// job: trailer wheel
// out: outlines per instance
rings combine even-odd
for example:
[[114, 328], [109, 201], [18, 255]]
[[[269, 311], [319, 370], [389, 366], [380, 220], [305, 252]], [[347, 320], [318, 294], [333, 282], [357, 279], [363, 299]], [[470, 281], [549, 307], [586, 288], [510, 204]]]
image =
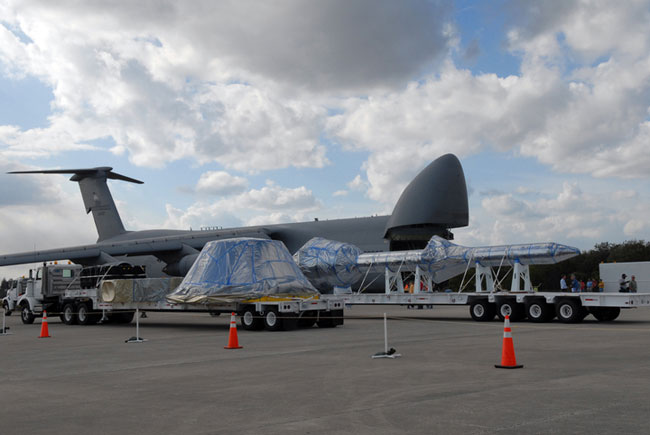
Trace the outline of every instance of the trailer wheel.
[[28, 305], [24, 305], [21, 310], [21, 319], [24, 324], [33, 324], [35, 319], [35, 315], [34, 314], [31, 310]]
[[317, 312], [315, 311], [305, 311], [298, 321], [298, 326], [302, 328], [309, 328], [313, 327], [316, 323], [317, 319]]
[[88, 304], [84, 303], [79, 303], [77, 307], [77, 320], [78, 324], [83, 325], [90, 325], [94, 324], [98, 322], [100, 316], [96, 313], [92, 313], [89, 309]]
[[322, 311], [319, 313], [319, 317], [317, 321], [317, 324], [319, 328], [332, 328], [336, 326], [336, 325], [333, 318], [333, 311]]
[[497, 314], [499, 318], [503, 321], [506, 315], [509, 315], [511, 321], [520, 321], [525, 319], [526, 313], [525, 306], [516, 302], [515, 298], [497, 298]]
[[470, 305], [470, 314], [473, 320], [478, 321], [489, 321], [493, 320], [496, 314], [496, 309], [495, 305], [491, 303], [486, 299], [477, 299], [472, 301]]
[[7, 316], [11, 316], [12, 312], [9, 308], [8, 302], [6, 301], [3, 302], [3, 307], [5, 311], [5, 315]]
[[619, 307], [590, 307], [589, 310], [592, 315], [599, 321], [612, 321], [619, 317], [621, 311]]
[[298, 326], [298, 313], [287, 313], [282, 316], [282, 324], [283, 330], [288, 331], [296, 329]]
[[570, 299], [566, 299], [559, 301], [556, 305], [556, 313], [559, 320], [564, 323], [577, 323], [581, 322], [588, 313], [588, 312], [581, 304], [578, 300]]
[[243, 309], [240, 316], [240, 321], [241, 325], [244, 330], [260, 330], [264, 328], [264, 321], [259, 312], [255, 311], [254, 307], [248, 307]]
[[60, 316], [62, 321], [67, 325], [72, 325], [77, 323], [76, 308], [74, 304], [69, 302], [69, 303], [64, 304], [61, 315]]
[[120, 324], [126, 324], [131, 323], [135, 315], [135, 312], [119, 312], [115, 313], [112, 313], [110, 316], [112, 320], [112, 322]]
[[264, 316], [263, 321], [264, 319], [264, 326], [266, 330], [272, 331], [276, 331], [282, 329], [282, 320], [279, 315], [277, 308], [271, 307], [265, 310]]
[[551, 305], [547, 304], [544, 299], [534, 299], [526, 303], [526, 309], [527, 315], [529, 320], [537, 323], [548, 322], [552, 320], [555, 316], [555, 308]]

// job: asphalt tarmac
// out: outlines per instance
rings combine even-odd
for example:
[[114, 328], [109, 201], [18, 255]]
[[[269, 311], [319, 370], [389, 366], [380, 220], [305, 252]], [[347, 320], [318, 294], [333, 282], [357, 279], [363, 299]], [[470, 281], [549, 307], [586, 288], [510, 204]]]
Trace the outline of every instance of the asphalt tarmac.
[[[50, 338], [39, 338], [40, 318], [32, 325], [23, 325], [17, 313], [6, 319], [12, 335], [0, 336], [0, 434], [11, 434], [351, 434], [527, 434], [531, 433], [647, 434], [650, 430], [650, 309], [625, 310], [616, 322], [599, 323], [590, 317], [577, 326], [555, 322], [539, 324], [525, 322], [513, 324], [513, 338], [517, 361], [525, 367], [514, 371], [494, 368], [500, 362], [503, 336], [503, 322], [477, 323], [469, 318], [468, 307], [436, 307], [432, 310], [409, 310], [404, 307], [366, 307], [347, 308], [345, 325], [330, 329], [311, 328], [285, 332], [237, 331], [241, 349], [226, 350], [230, 316], [211, 317], [207, 314], [151, 313], [140, 324], [145, 343], [126, 344], [125, 339], [135, 335], [135, 325], [66, 326], [56, 318], [49, 318]], [[384, 349], [382, 313], [387, 312], [389, 345], [403, 356], [396, 359], [371, 359], [372, 355]]]

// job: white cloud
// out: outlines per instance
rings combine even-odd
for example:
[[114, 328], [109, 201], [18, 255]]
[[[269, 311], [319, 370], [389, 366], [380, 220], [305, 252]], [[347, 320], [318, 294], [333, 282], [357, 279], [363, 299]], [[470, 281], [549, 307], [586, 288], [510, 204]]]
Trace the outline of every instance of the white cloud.
[[594, 185], [584, 190], [578, 184], [565, 182], [561, 191], [555, 193], [551, 190], [537, 192], [533, 200], [522, 197], [516, 192], [499, 194], [487, 197], [482, 200], [482, 207], [470, 219], [470, 228], [455, 230], [459, 240], [469, 245], [541, 242], [552, 241], [574, 245], [584, 249], [592, 248], [595, 243], [604, 240], [617, 241], [632, 237], [647, 240], [649, 227], [641, 217], [650, 213], [650, 199], [638, 194], [630, 196], [630, 192], [606, 191]]
[[245, 178], [234, 176], [224, 171], [211, 171], [202, 174], [199, 179], [196, 186], [196, 191], [200, 193], [205, 193], [215, 195], [220, 195], [225, 196], [243, 192], [248, 187], [248, 182]]
[[[2, 254], [19, 253], [92, 243], [97, 239], [97, 233], [91, 216], [85, 214], [79, 195], [78, 188], [70, 183], [64, 183], [65, 177], [56, 175], [7, 175], [5, 170], [30, 170], [16, 162], [8, 161], [0, 165], [0, 197], [2, 203], [0, 209], [0, 240], [2, 240]], [[0, 276], [9, 278], [27, 274], [28, 265], [0, 267]]]
[[[346, 100], [344, 112], [330, 118], [327, 128], [331, 135], [349, 148], [364, 148], [372, 153], [366, 164], [370, 198], [392, 203], [415, 171], [443, 153], [452, 152], [462, 157], [493, 149], [534, 157], [561, 173], [582, 173], [600, 177], [647, 178], [650, 165], [650, 154], [644, 151], [650, 141], [650, 122], [648, 115], [650, 95], [650, 31], [646, 23], [650, 21], [649, 2], [635, 2], [629, 10], [613, 3], [583, 1], [560, 7], [523, 2], [526, 20], [509, 34], [511, 50], [522, 57], [521, 73], [504, 78], [488, 73], [475, 75], [448, 62], [439, 73], [411, 83], [403, 90]], [[533, 30], [523, 25], [534, 22]]]
[[650, 225], [644, 220], [636, 218], [637, 219], [632, 219], [628, 221], [625, 225], [623, 229], [625, 236], [630, 237], [638, 237], [643, 235], [647, 235], [648, 228], [650, 230]]
[[3, 23], [0, 27], [0, 63], [11, 76], [35, 75], [52, 88], [54, 113], [47, 128], [26, 130], [4, 127], [0, 139], [8, 147], [1, 153], [7, 157], [42, 157], [87, 146], [94, 139], [111, 137], [115, 143], [114, 154], [127, 153], [135, 165], [161, 167], [174, 160], [192, 158], [200, 163], [217, 162], [228, 168], [248, 172], [287, 167], [321, 167], [328, 163], [320, 137], [327, 111], [314, 93], [391, 87], [415, 75], [445, 53], [448, 37], [442, 29], [452, 10], [441, 2], [410, 1], [408, 5], [364, 0], [352, 3], [340, 0], [314, 4], [288, 0], [266, 5], [250, 1], [219, 3], [204, 1], [185, 3], [139, 3], [17, 1], [2, 3]]
[[270, 183], [259, 189], [253, 189], [213, 202], [198, 202], [183, 210], [175, 208], [168, 204], [166, 208], [168, 216], [164, 226], [183, 229], [204, 227], [217, 225], [227, 227], [233, 227], [245, 225], [257, 225], [299, 221], [307, 219], [307, 214], [318, 210], [323, 206], [314, 196], [312, 192], [303, 186], [295, 188], [285, 188]]
[[363, 179], [360, 174], [357, 174], [354, 179], [347, 183], [348, 188], [352, 190], [359, 191], [364, 191], [368, 189], [368, 182]]

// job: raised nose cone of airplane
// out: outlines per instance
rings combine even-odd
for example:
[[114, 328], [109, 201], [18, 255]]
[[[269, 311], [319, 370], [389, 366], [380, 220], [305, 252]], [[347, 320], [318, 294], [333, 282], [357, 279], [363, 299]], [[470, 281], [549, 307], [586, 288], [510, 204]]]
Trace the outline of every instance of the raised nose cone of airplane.
[[391, 240], [391, 250], [412, 249], [422, 249], [433, 235], [439, 235], [449, 239], [454, 237], [447, 229], [468, 226], [468, 200], [467, 191], [463, 169], [457, 157], [452, 154], [445, 154], [432, 162], [419, 173], [404, 190], [397, 203], [387, 223], [384, 238]]

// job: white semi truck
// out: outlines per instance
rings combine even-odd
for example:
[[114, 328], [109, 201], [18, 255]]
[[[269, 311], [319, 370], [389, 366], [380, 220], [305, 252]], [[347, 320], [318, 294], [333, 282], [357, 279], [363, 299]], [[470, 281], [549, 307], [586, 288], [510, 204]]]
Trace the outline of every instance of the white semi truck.
[[[131, 265], [121, 264], [99, 268], [83, 269], [80, 265], [51, 263], [29, 271], [28, 277], [19, 278], [2, 302], [6, 314], [18, 310], [21, 314], [21, 319], [26, 325], [34, 322], [35, 318], [42, 315], [43, 311], [48, 311], [54, 315], [58, 314], [64, 322], [71, 323], [71, 312], [85, 324], [96, 323], [101, 317], [96, 308], [96, 303], [88, 294], [90, 288], [98, 284], [98, 279], [88, 276], [88, 271], [94, 273], [101, 269], [103, 278], [128, 275], [134, 272], [143, 273], [142, 269], [134, 269]], [[116, 312], [111, 314], [112, 320], [118, 322], [130, 322], [134, 314], [127, 312]]]
[[12, 285], [8, 290], [5, 296], [2, 300], [2, 306], [8, 316], [16, 309], [18, 300], [20, 296], [24, 294], [26, 290], [26, 281], [24, 277], [12, 281]]

